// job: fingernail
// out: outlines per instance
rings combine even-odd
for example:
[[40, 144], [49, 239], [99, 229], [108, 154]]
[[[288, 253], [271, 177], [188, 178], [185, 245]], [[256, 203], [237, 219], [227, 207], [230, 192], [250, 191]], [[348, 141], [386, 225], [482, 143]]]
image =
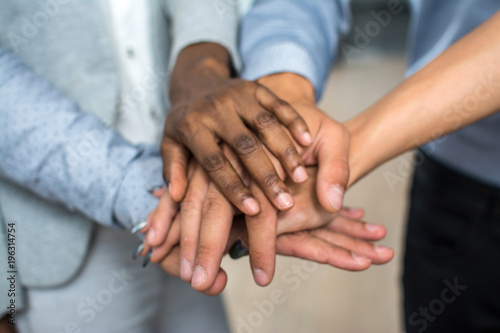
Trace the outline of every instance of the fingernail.
[[171, 197], [172, 195], [172, 186], [170, 182], [169, 181], [168, 188], [168, 190]]
[[152, 226], [148, 231], [146, 236], [146, 240], [148, 244], [150, 244], [154, 241], [156, 232], [154, 228], [153, 230]]
[[257, 268], [254, 268], [253, 271], [254, 278], [257, 284], [261, 286], [267, 285], [269, 283], [268, 279], [268, 275], [262, 270]]
[[353, 252], [351, 252], [352, 257], [359, 263], [364, 264], [371, 262], [371, 259], [368, 258], [357, 254]]
[[375, 251], [378, 253], [382, 254], [390, 252], [394, 251], [392, 249], [384, 246], [379, 245], [375, 245]]
[[143, 268], [147, 266], [150, 261], [152, 255], [153, 249], [150, 249], [146, 255], [143, 262], [142, 266]]
[[243, 206], [247, 212], [251, 215], [255, 215], [259, 213], [260, 209], [259, 203], [254, 199], [252, 198], [247, 198], [242, 202]]
[[365, 227], [369, 232], [374, 232], [378, 231], [381, 227], [382, 226], [375, 224], [367, 223], [366, 222]]
[[293, 172], [293, 177], [295, 181], [300, 183], [305, 181], [308, 177], [306, 170], [303, 166], [300, 166], [296, 168], [295, 169]]
[[191, 283], [192, 287], [197, 287], [201, 285], [206, 282], [207, 278], [207, 276], [206, 272], [204, 268], [200, 266], [197, 266], [194, 270], [192, 279]]
[[135, 224], [131, 227], [130, 232], [133, 234], [135, 234], [144, 228], [148, 223], [146, 219], [144, 219]]
[[277, 201], [280, 209], [285, 209], [289, 208], [293, 205], [294, 201], [292, 195], [286, 192], [281, 192], [277, 197]]
[[238, 259], [249, 254], [248, 248], [245, 246], [241, 240], [237, 240], [230, 249], [229, 252], [230, 257], [234, 259]]
[[141, 242], [137, 247], [134, 252], [133, 251], [132, 257], [134, 260], [137, 259], [138, 255], [142, 252], [144, 248], [144, 244]]
[[302, 136], [304, 141], [308, 144], [311, 144], [313, 141], [312, 137], [310, 133], [311, 132], [305, 132]]
[[342, 206], [344, 191], [341, 187], [337, 185], [332, 185], [329, 190], [327, 194], [330, 204], [335, 210], [339, 210]]
[[186, 280], [184, 281], [189, 281], [191, 280], [192, 272], [192, 264], [188, 261], [185, 259], [181, 259], [180, 264], [180, 273], [181, 279]]

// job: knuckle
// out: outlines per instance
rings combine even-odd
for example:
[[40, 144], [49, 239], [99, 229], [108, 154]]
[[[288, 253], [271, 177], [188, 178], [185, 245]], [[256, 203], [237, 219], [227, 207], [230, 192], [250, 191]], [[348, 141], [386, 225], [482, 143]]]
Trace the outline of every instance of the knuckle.
[[269, 174], [265, 174], [261, 179], [262, 184], [266, 187], [269, 188], [275, 188], [281, 181], [279, 177], [274, 173], [267, 173]]
[[288, 146], [284, 149], [282, 154], [285, 158], [289, 158], [294, 157], [298, 155], [298, 153], [296, 149], [293, 145], [289, 146]]
[[303, 165], [303, 164], [302, 160], [295, 147], [293, 145], [285, 148], [282, 152], [280, 157], [286, 165], [287, 167], [292, 169], [293, 170], [297, 167]]
[[197, 134], [200, 128], [199, 124], [200, 124], [199, 118], [193, 113], [189, 113], [181, 118], [178, 123], [178, 125], [175, 129], [177, 136], [183, 140], [184, 141], [186, 137], [193, 136]]
[[189, 210], [198, 209], [202, 206], [204, 198], [204, 196], [199, 193], [200, 192], [194, 191], [188, 193], [183, 200], [180, 205], [181, 205], [181, 210]]
[[290, 122], [290, 125], [294, 125], [299, 126], [305, 125], [305, 122], [301, 116], [295, 113], [295, 114], [292, 118]]
[[207, 107], [208, 110], [216, 113], [222, 109], [226, 103], [227, 101], [227, 97], [224, 93], [219, 95], [210, 95], [205, 97], [204, 99], [204, 103]]
[[247, 193], [246, 189], [243, 185], [239, 180], [233, 180], [235, 181], [230, 181], [225, 187], [226, 192], [229, 197], [236, 197], [241, 194], [243, 194], [243, 197], [248, 196]]
[[255, 127], [260, 130], [268, 128], [272, 126], [275, 126], [277, 122], [277, 118], [272, 114], [268, 112], [262, 111], [257, 116], [254, 123]]
[[237, 136], [235, 140], [234, 141], [234, 147], [236, 151], [239, 155], [247, 155], [255, 152], [259, 149], [259, 145], [256, 139], [251, 136], [251, 135], [246, 134], [242, 134], [238, 136]]
[[273, 103], [273, 109], [280, 112], [284, 112], [289, 111], [291, 107], [290, 106], [287, 102], [281, 99], [275, 99]]
[[218, 249], [217, 248], [214, 244], [207, 243], [203, 242], [202, 242], [198, 245], [197, 252], [197, 257], [200, 258], [209, 258], [214, 256], [214, 253], [216, 253]]
[[222, 152], [217, 151], [212, 153], [202, 159], [201, 163], [204, 169], [208, 171], [209, 172], [216, 172], [224, 168], [226, 163], [226, 161]]
[[224, 212], [225, 204], [223, 197], [217, 196], [207, 196], [206, 200], [203, 207], [203, 216], [206, 217], [217, 217]]

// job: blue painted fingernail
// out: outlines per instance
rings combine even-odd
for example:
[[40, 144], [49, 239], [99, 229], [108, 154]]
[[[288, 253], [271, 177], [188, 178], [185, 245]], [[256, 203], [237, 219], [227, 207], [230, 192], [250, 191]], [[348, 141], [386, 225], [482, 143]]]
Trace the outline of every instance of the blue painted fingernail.
[[150, 261], [152, 254], [153, 250], [151, 248], [146, 255], [143, 262], [142, 267], [146, 267]]
[[248, 249], [241, 240], [237, 240], [230, 249], [229, 252], [230, 257], [234, 259], [238, 259], [249, 254], [249, 253]]
[[137, 259], [138, 255], [142, 252], [144, 248], [144, 244], [141, 242], [137, 247], [133, 253], [132, 257], [134, 260]]
[[135, 234], [141, 230], [145, 227], [146, 227], [147, 223], [148, 223], [146, 219], [142, 219], [144, 220], [141, 220], [135, 224], [130, 228], [130, 232], [133, 234]]

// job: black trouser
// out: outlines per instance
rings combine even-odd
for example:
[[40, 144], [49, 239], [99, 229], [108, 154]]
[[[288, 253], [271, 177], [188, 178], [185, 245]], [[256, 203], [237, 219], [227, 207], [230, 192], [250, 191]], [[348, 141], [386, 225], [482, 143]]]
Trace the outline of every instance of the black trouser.
[[404, 262], [405, 322], [407, 332], [475, 332], [500, 332], [500, 189], [480, 183], [450, 169], [426, 156], [424, 162], [416, 168], [411, 196], [411, 205], [407, 230], [406, 251]]

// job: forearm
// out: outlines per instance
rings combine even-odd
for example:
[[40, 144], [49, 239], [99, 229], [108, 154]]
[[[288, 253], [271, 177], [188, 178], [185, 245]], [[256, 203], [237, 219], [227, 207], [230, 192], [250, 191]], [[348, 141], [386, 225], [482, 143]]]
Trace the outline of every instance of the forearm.
[[[0, 89], [0, 107], [1, 121], [0, 126], [3, 137], [0, 143], [0, 176], [29, 190], [47, 200], [60, 203], [72, 211], [79, 211], [94, 220], [107, 225], [118, 223], [129, 227], [135, 219], [145, 217], [157, 202], [154, 198], [149, 198], [145, 187], [149, 180], [154, 186], [161, 182], [161, 162], [158, 150], [144, 146], [140, 147], [132, 145], [119, 136], [118, 133], [108, 128], [94, 115], [81, 111], [75, 103], [63, 94], [42, 77], [38, 76], [26, 67], [11, 53], [0, 50], [0, 67], [3, 79]], [[133, 184], [137, 187], [134, 201], [130, 193], [130, 188]], [[116, 210], [116, 204], [123, 205], [125, 210]], [[118, 198], [128, 201], [117, 203]], [[138, 210], [134, 211], [133, 207], [138, 206]]]
[[166, 4], [167, 12], [170, 22], [170, 34], [172, 37], [172, 42], [169, 62], [169, 66], [172, 67], [177, 64], [178, 54], [191, 45], [202, 43], [208, 43], [217, 44], [225, 48], [230, 56], [230, 64], [234, 70], [239, 71], [241, 66], [237, 45], [238, 19], [239, 21], [238, 8], [236, 0], [213, 1], [199, 0], [163, 0]]
[[231, 62], [229, 53], [223, 46], [212, 43], [198, 43], [185, 48], [180, 52], [173, 70], [170, 85], [170, 99], [173, 105], [191, 99], [212, 86], [217, 83], [219, 78], [229, 78], [231, 74]]
[[374, 168], [386, 161], [404, 152], [482, 119], [497, 112], [500, 108], [500, 34], [500, 12], [451, 47], [432, 62], [401, 84], [390, 93], [364, 112], [345, 123], [351, 134], [351, 143], [349, 159], [351, 176], [349, 183], [353, 183]]

